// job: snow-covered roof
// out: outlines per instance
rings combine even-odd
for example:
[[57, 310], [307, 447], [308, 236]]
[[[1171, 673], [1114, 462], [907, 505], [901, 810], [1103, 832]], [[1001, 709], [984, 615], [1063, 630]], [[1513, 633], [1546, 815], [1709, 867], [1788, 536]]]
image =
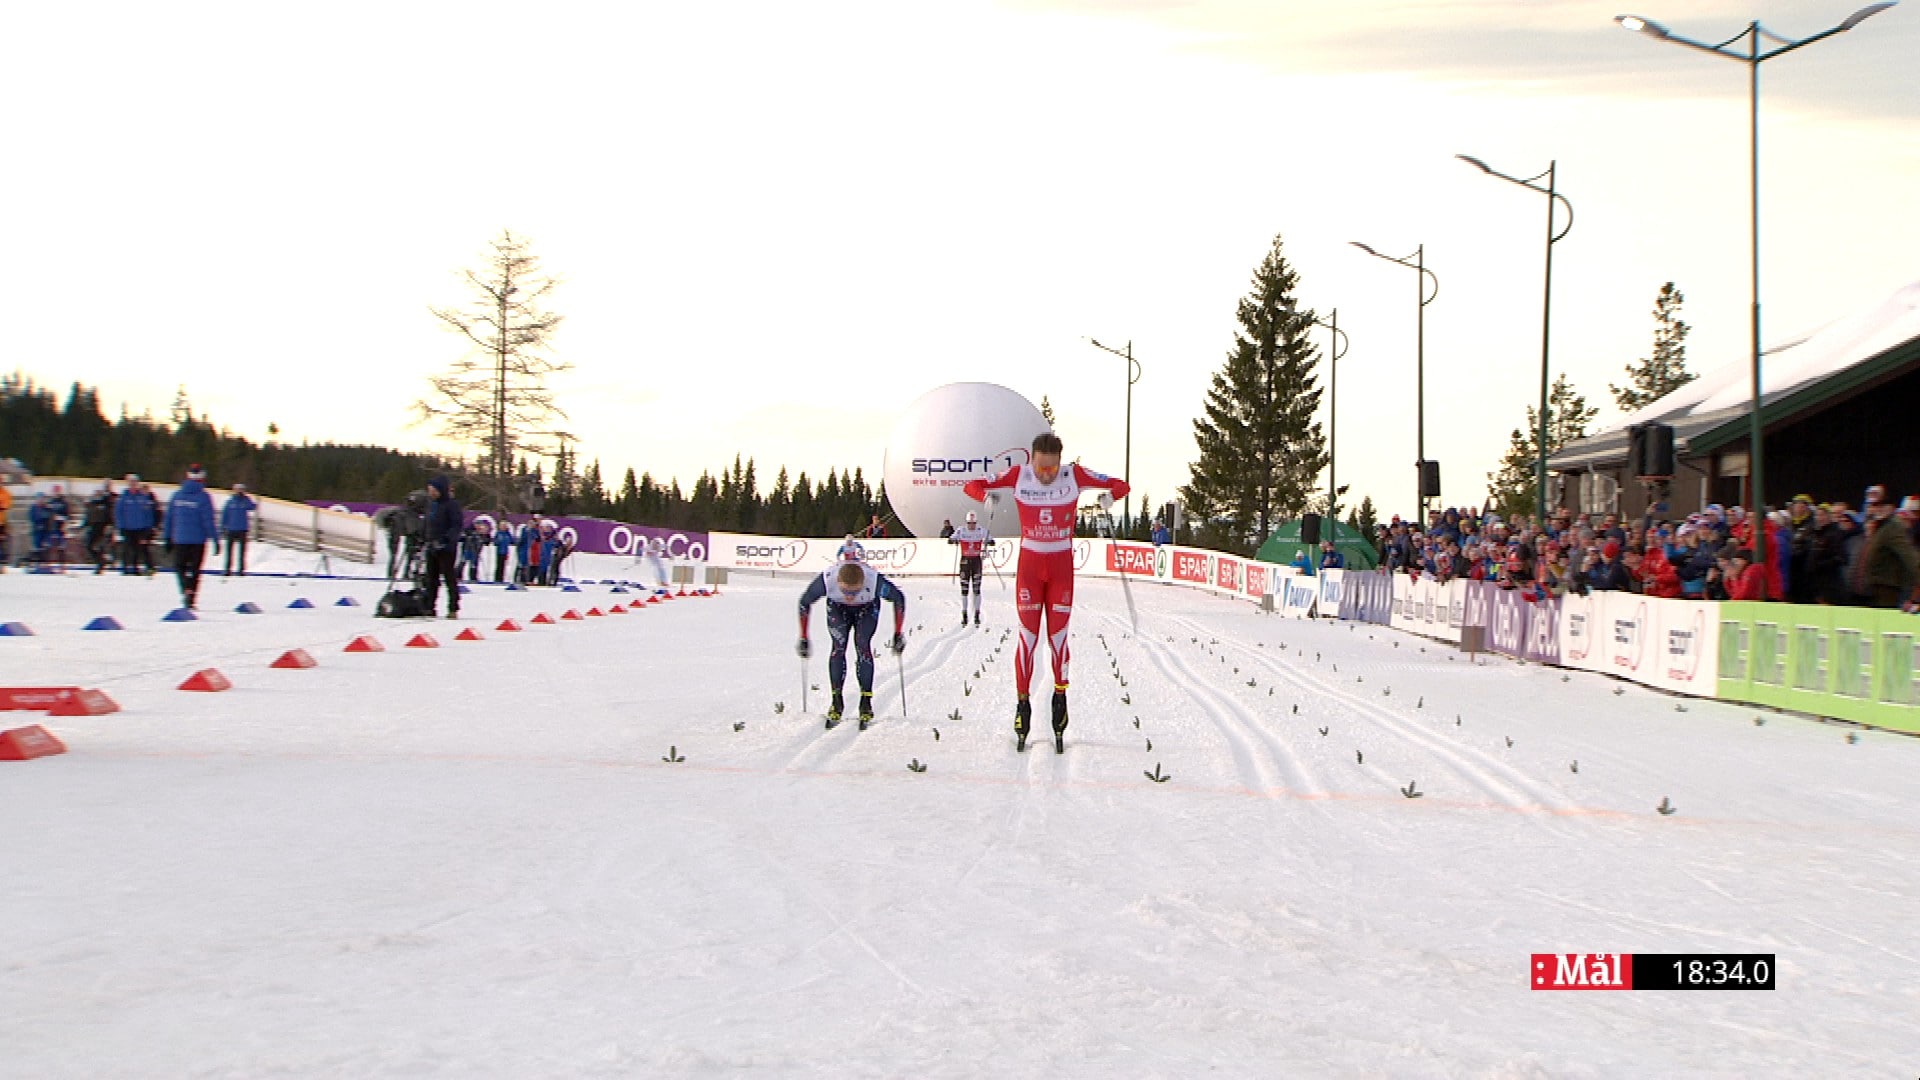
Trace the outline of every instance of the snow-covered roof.
[[[1768, 401], [1872, 358], [1920, 336], [1920, 280], [1898, 290], [1877, 305], [1827, 324], [1808, 334], [1764, 350], [1762, 364], [1763, 401]], [[1749, 405], [1751, 394], [1751, 359], [1744, 355], [1710, 371], [1595, 434], [1654, 420], [1669, 422]]]

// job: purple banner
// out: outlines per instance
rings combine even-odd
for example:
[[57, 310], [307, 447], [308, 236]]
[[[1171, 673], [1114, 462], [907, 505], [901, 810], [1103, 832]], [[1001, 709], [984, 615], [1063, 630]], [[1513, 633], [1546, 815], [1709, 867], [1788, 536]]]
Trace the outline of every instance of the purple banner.
[[1527, 602], [1519, 590], [1495, 588], [1488, 626], [1488, 645], [1493, 650], [1513, 657], [1524, 657], [1527, 638], [1529, 617], [1534, 605]]
[[1343, 578], [1343, 589], [1339, 613], [1342, 619], [1380, 624], [1388, 624], [1393, 606], [1393, 576], [1387, 573], [1368, 571], [1349, 571]]
[[1560, 662], [1559, 634], [1561, 598], [1556, 596], [1543, 598], [1532, 605], [1526, 642], [1526, 659], [1557, 666]]
[[[708, 534], [702, 531], [664, 529], [589, 518], [518, 514], [505, 515], [506, 523], [516, 530], [530, 522], [553, 525], [563, 539], [571, 540], [577, 553], [637, 556], [644, 555], [644, 544], [656, 538], [665, 543], [668, 558], [705, 561], [709, 547]], [[309, 505], [370, 516], [389, 504], [346, 502], [309, 501]], [[499, 515], [468, 510], [465, 515], [467, 526], [483, 520], [496, 528], [502, 523]]]

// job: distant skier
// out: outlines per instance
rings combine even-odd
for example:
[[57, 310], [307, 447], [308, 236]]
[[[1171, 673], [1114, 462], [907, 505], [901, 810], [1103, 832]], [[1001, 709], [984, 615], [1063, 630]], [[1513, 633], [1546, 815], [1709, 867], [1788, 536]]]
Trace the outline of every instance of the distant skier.
[[948, 537], [949, 543], [958, 545], [960, 549], [959, 576], [962, 612], [961, 626], [967, 625], [967, 608], [970, 594], [974, 626], [980, 626], [984, 552], [993, 547], [994, 542], [988, 530], [978, 524], [977, 513], [969, 511], [963, 526], [953, 531]]
[[835, 562], [858, 561], [856, 562], [865, 562], [865, 554], [864, 547], [858, 541], [853, 534], [849, 534], [846, 539], [836, 552]]
[[798, 609], [800, 635], [796, 650], [803, 659], [812, 655], [808, 633], [812, 604], [824, 598], [827, 602], [827, 625], [832, 644], [828, 669], [833, 694], [825, 725], [830, 730], [843, 717], [843, 689], [846, 673], [846, 651], [851, 637], [856, 647], [856, 673], [860, 692], [859, 727], [864, 731], [873, 720], [872, 692], [874, 677], [872, 642], [878, 623], [881, 600], [892, 602], [895, 630], [888, 647], [897, 655], [905, 649], [903, 629], [906, 597], [894, 583], [863, 562], [843, 561], [814, 578], [800, 599]]
[[1072, 607], [1073, 580], [1073, 528], [1082, 489], [1103, 489], [1102, 508], [1131, 491], [1128, 482], [1086, 469], [1076, 462], [1062, 468], [1063, 443], [1050, 431], [1034, 438], [1030, 463], [1011, 468], [997, 478], [970, 480], [963, 489], [969, 497], [984, 502], [989, 491], [1012, 490], [1018, 512], [1022, 535], [1016, 583], [1017, 608], [1022, 628], [1014, 660], [1018, 696], [1015, 724], [1018, 750], [1023, 751], [1030, 728], [1031, 711], [1029, 693], [1043, 612], [1046, 618], [1055, 682], [1052, 704], [1052, 722], [1057, 753], [1064, 750], [1063, 735], [1068, 723], [1067, 699], [1069, 658], [1068, 628]]
[[664, 560], [667, 553], [666, 542], [657, 536], [645, 540], [646, 564], [658, 587], [663, 588], [668, 586], [670, 577]]

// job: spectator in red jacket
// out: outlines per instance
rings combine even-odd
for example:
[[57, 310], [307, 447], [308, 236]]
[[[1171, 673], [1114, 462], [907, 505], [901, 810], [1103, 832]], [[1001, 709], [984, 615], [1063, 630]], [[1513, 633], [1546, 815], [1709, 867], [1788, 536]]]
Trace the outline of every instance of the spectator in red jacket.
[[1750, 549], [1742, 548], [1735, 552], [1731, 560], [1731, 571], [1728, 586], [1729, 600], [1768, 600], [1768, 574], [1766, 569], [1753, 563], [1753, 554]]

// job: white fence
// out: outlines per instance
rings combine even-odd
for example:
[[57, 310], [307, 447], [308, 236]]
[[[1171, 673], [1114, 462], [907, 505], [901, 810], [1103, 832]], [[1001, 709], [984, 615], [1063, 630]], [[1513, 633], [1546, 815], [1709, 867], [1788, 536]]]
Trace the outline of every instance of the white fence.
[[[376, 531], [371, 519], [342, 511], [329, 510], [248, 493], [257, 502], [252, 537], [255, 541], [334, 558], [369, 564], [376, 562]], [[26, 514], [35, 494], [50, 493], [58, 485], [70, 506], [68, 537], [84, 534], [85, 503], [106, 482], [98, 478], [42, 477], [21, 485], [9, 485], [19, 526], [13, 530], [17, 534], [25, 533]], [[163, 512], [178, 484], [149, 483]], [[229, 490], [209, 488], [217, 515], [226, 498], [232, 494]], [[15, 545], [23, 550], [28, 541], [23, 535], [16, 535]], [[117, 493], [125, 488], [119, 479], [113, 481]]]

